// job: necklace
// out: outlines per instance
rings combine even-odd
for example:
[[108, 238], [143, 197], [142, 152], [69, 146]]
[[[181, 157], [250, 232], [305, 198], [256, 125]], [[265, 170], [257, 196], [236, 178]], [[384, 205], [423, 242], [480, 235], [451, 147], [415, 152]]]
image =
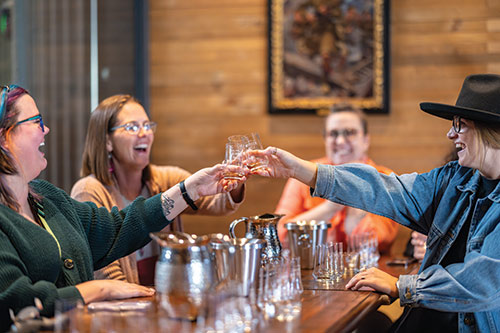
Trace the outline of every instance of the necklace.
[[34, 198], [31, 194], [28, 194], [28, 201], [31, 210], [36, 222], [50, 234], [54, 239], [55, 240], [58, 247], [60, 259], [62, 255], [61, 247], [56, 236], [55, 235], [52, 231], [50, 227], [47, 223], [45, 219], [45, 215], [42, 203], [38, 200]]
[[40, 216], [45, 217], [45, 215], [43, 211], [43, 205], [36, 200], [30, 192], [28, 195], [28, 203], [34, 219], [37, 224], [41, 226], [43, 226], [41, 222]]

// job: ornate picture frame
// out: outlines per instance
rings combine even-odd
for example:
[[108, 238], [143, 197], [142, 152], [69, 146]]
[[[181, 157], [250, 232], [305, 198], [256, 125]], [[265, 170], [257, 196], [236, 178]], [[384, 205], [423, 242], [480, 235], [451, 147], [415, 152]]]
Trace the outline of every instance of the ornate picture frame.
[[348, 103], [359, 107], [369, 113], [389, 113], [389, 1], [383, 0], [268, 0], [269, 16], [269, 112], [273, 114], [286, 113], [325, 113], [332, 105]]

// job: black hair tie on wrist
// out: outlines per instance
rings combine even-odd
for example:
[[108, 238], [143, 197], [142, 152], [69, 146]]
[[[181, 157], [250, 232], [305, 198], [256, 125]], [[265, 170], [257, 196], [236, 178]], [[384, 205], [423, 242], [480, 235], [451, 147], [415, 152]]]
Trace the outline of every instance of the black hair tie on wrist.
[[185, 201], [194, 211], [198, 210], [198, 208], [193, 201], [189, 196], [186, 189], [184, 180], [179, 183], [180, 191], [181, 189], [182, 196]]

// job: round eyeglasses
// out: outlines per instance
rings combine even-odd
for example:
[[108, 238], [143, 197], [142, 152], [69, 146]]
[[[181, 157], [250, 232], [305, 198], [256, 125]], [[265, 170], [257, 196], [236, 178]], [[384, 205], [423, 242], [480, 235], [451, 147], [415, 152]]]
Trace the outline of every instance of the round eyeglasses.
[[327, 131], [325, 135], [330, 138], [334, 140], [335, 140], [340, 136], [344, 137], [343, 138], [348, 140], [351, 139], [358, 134], [358, 130], [353, 128], [347, 128], [345, 129], [335, 130]]
[[157, 124], [154, 122], [144, 122], [142, 125], [137, 122], [130, 122], [125, 124], [113, 127], [110, 130], [110, 132], [116, 131], [117, 129], [122, 128], [128, 133], [131, 134], [138, 134], [142, 128], [146, 133], [150, 131], [154, 133], [156, 129]]
[[459, 116], [454, 116], [453, 118], [452, 125], [453, 129], [456, 134], [462, 133], [463, 132], [462, 123], [462, 118]]

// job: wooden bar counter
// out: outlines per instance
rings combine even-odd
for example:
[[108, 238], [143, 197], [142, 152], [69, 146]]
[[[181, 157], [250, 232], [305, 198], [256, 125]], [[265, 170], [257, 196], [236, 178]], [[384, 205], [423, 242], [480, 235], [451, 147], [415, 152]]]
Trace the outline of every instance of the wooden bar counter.
[[[348, 332], [356, 328], [360, 321], [369, 313], [376, 310], [380, 305], [388, 303], [388, 298], [384, 295], [365, 291], [361, 292], [330, 290], [305, 290], [301, 297], [302, 309], [300, 315], [294, 320], [281, 322], [275, 319], [267, 320], [265, 325], [257, 331], [262, 332]], [[105, 332], [109, 330], [123, 332], [132, 331], [137, 329], [136, 325], [141, 322], [141, 333], [154, 332], [197, 332], [195, 323], [184, 320], [177, 320], [164, 317], [160, 318], [159, 312], [155, 310], [144, 312], [109, 312], [103, 316], [103, 311], [97, 312], [89, 311], [86, 306], [80, 319], [72, 320], [72, 325], [78, 332]], [[144, 301], [151, 302], [154, 310], [155, 298], [137, 298], [124, 301], [133, 302]], [[69, 316], [74, 318], [74, 313]], [[71, 329], [66, 332], [76, 331]]]
[[[355, 329], [362, 320], [381, 305], [390, 304], [389, 297], [384, 294], [367, 291], [351, 291], [344, 288], [350, 277], [345, 277], [339, 282], [319, 282], [314, 280], [311, 270], [302, 270], [302, 277], [303, 284], [305, 289], [301, 297], [301, 312], [296, 318], [290, 321], [281, 322], [275, 319], [267, 320], [265, 326], [257, 331], [265, 332], [349, 332]], [[132, 299], [119, 302], [134, 302], [143, 301], [151, 303], [150, 311], [140, 312], [108, 312], [107, 316], [113, 316], [113, 329], [124, 332], [137, 329], [136, 325], [140, 327], [142, 333], [153, 332], [197, 332], [196, 323], [185, 320], [170, 319], [157, 310], [157, 303], [154, 297]], [[102, 311], [91, 312], [86, 305], [77, 324], [79, 332], [106, 332], [104, 327], [97, 328], [95, 323], [98, 316], [102, 316]], [[402, 266], [386, 266], [385, 263], [388, 258], [382, 258], [379, 263], [382, 269], [394, 275], [405, 274], [418, 268], [418, 264], [413, 264], [406, 267]]]

